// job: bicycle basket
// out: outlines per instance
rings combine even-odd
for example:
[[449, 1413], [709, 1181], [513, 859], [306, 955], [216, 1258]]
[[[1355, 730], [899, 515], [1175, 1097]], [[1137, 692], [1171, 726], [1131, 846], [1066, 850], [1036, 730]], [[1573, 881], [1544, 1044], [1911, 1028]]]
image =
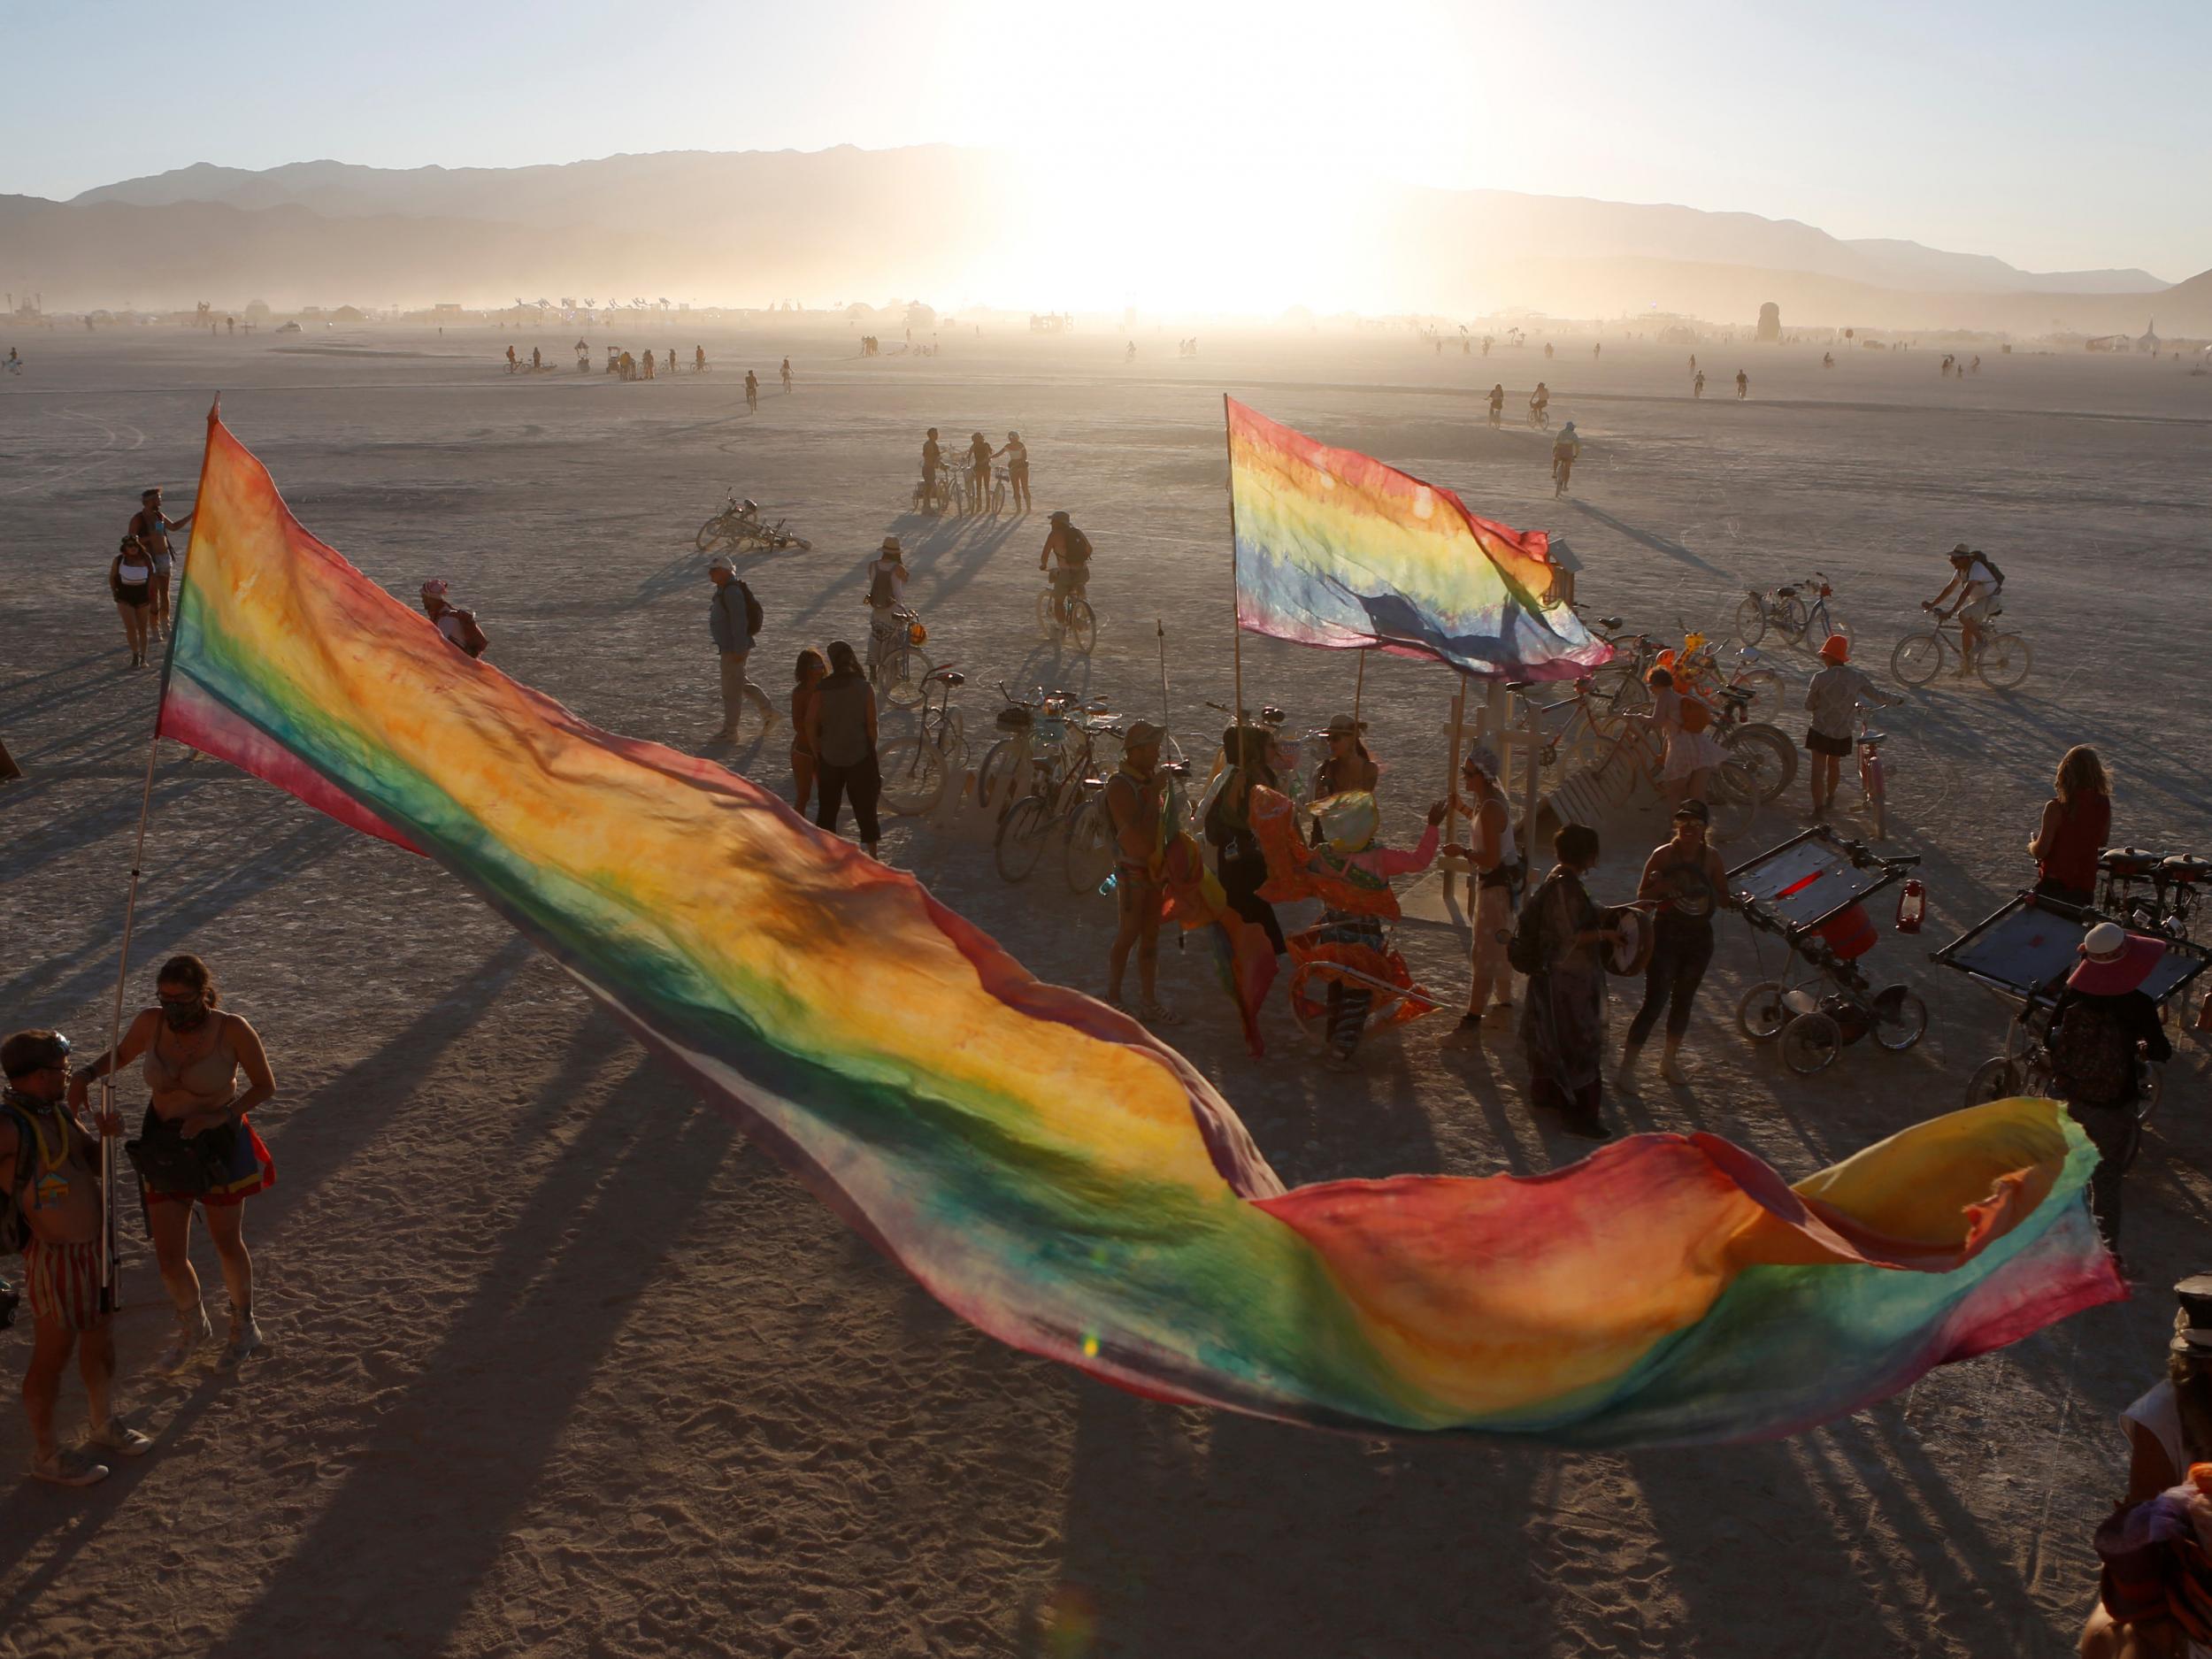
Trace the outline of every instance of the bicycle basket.
[[925, 642], [927, 637], [927, 632], [924, 625], [918, 619], [910, 624], [907, 631], [909, 642], [913, 645], [919, 646]]
[[1033, 723], [1031, 712], [1027, 708], [1017, 705], [1010, 705], [1000, 710], [995, 717], [995, 724], [999, 729], [1012, 732], [1026, 729]]

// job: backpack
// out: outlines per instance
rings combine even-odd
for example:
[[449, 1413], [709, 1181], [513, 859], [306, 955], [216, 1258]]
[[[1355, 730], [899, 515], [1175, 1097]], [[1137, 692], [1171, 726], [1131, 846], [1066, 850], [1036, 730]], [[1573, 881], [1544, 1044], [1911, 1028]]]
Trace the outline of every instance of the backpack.
[[1694, 695], [1684, 694], [1680, 701], [1680, 720], [1683, 731], [1692, 733], [1705, 732], [1712, 722], [1712, 710], [1709, 705]]
[[1985, 555], [1977, 552], [1974, 556], [1989, 572], [2000, 591], [2005, 584], [2006, 577], [1995, 562]]
[[757, 640], [764, 626], [764, 617], [762, 607], [748, 584], [740, 580], [736, 584], [743, 603], [748, 634]]
[[456, 608], [455, 613], [459, 618], [462, 631], [461, 648], [471, 658], [480, 657], [488, 647], [488, 637], [479, 623], [473, 611]]
[[1085, 533], [1071, 524], [1066, 526], [1061, 554], [1062, 562], [1066, 565], [1079, 567], [1087, 565], [1092, 557], [1093, 546]]
[[22, 1112], [12, 1104], [0, 1103], [0, 1110], [13, 1121], [19, 1141], [11, 1187], [0, 1194], [0, 1253], [19, 1254], [27, 1248], [32, 1236], [20, 1196], [36, 1171], [39, 1144], [35, 1131]]
[[2107, 1010], [2074, 1001], [2062, 1008], [2047, 1041], [2056, 1087], [2069, 1100], [2094, 1105], [2119, 1104], [2132, 1099], [2136, 1093], [2136, 1044], [2116, 1016]]

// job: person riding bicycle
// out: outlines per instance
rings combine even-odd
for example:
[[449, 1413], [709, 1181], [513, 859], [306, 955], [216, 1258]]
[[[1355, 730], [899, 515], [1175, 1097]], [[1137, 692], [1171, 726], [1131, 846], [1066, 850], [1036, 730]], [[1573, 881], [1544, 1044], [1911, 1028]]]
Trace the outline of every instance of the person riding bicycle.
[[1745, 371], [1740, 369], [1735, 377], [1736, 394], [1740, 401], [1747, 399], [1748, 384], [1747, 374]]
[[1066, 626], [1071, 599], [1086, 596], [1092, 544], [1085, 533], [1072, 525], [1068, 511], [1057, 510], [1049, 515], [1050, 528], [1041, 554], [1040, 571], [1050, 570], [1050, 581], [1054, 596], [1053, 613], [1056, 624]]
[[1702, 371], [1695, 373], [1694, 380], [1694, 396], [1701, 400], [1706, 378]]
[[1531, 396], [1529, 403], [1532, 424], [1540, 425], [1546, 424], [1550, 394], [1545, 382], [1540, 380]]
[[878, 557], [867, 566], [868, 587], [867, 602], [872, 612], [869, 664], [872, 672], [887, 641], [895, 641], [901, 622], [901, 599], [909, 572], [903, 563], [901, 544], [896, 535], [888, 535], [882, 541]]
[[[1955, 677], [1966, 679], [1972, 674], [1983, 636], [1983, 627], [2003, 586], [2003, 577], [1979, 551], [1961, 541], [1948, 556], [1955, 573], [1940, 592], [1922, 607], [1947, 618], [1955, 616], [1961, 625], [1962, 664]], [[1949, 611], [1940, 611], [1941, 605], [1955, 592], [1957, 596]]]
[[1495, 383], [1488, 394], [1488, 411], [1490, 422], [1494, 427], [1502, 423], [1505, 395], [1502, 383]]
[[1580, 444], [1574, 422], [1570, 420], [1563, 424], [1552, 449], [1552, 471], [1555, 484], [1555, 495], [1563, 495], [1568, 485], [1573, 464], [1579, 455]]

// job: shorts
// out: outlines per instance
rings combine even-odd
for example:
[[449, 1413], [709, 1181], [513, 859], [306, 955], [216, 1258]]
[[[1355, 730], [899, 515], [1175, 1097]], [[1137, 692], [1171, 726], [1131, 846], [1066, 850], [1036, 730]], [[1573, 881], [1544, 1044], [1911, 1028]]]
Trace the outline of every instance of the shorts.
[[1961, 621], [1978, 624], [1987, 619], [1993, 608], [1993, 598], [1981, 598], [1967, 603], [1959, 609], [1957, 615]]
[[136, 609], [150, 603], [150, 582], [145, 583], [126, 583], [119, 585], [113, 592], [118, 603]]
[[1164, 906], [1166, 893], [1164, 882], [1155, 879], [1148, 868], [1117, 863], [1115, 875], [1115, 887], [1118, 911], [1124, 914], [1133, 913], [1141, 917], [1161, 915]]
[[1049, 571], [1050, 585], [1056, 592], [1081, 592], [1087, 588], [1087, 570], [1084, 568], [1056, 565]]
[[1854, 747], [1852, 740], [1847, 737], [1833, 737], [1809, 728], [1804, 740], [1804, 747], [1812, 753], [1839, 758], [1847, 757], [1851, 754]]
[[1507, 956], [1505, 935], [1511, 931], [1514, 920], [1510, 889], [1501, 886], [1482, 886], [1477, 889], [1471, 925], [1471, 976], [1475, 979], [1509, 985], [1511, 972]]
[[[240, 1118], [231, 1130], [227, 1179], [207, 1191], [191, 1193], [166, 1192], [141, 1184], [142, 1199], [148, 1207], [163, 1203], [201, 1204], [211, 1209], [234, 1206], [274, 1184], [277, 1176], [272, 1154], [247, 1117]], [[142, 1136], [152, 1132], [157, 1117], [150, 1104], [142, 1125]]]
[[25, 1248], [26, 1294], [35, 1319], [58, 1323], [65, 1332], [82, 1333], [96, 1329], [104, 1317], [98, 1241], [54, 1243], [34, 1238]]

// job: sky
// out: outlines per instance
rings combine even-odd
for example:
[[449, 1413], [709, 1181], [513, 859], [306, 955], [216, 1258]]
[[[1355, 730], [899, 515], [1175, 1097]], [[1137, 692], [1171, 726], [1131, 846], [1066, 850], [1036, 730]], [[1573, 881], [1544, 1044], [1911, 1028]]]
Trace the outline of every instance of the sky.
[[885, 147], [934, 142], [1018, 147], [1102, 205], [1171, 199], [1187, 220], [1242, 215], [1256, 257], [1294, 258], [1301, 237], [1326, 234], [1332, 203], [1368, 178], [1658, 203], [1799, 219], [1841, 237], [1898, 237], [2044, 270], [2139, 267], [2173, 281], [2212, 266], [2212, 9], [2204, 0], [2117, 0], [2110, 5], [1891, 0], [1501, 4], [1489, 0], [1117, 0], [1110, 5], [826, 0], [772, 7], [731, 0], [658, 0], [645, 7], [561, 0], [391, 0], [349, 7], [232, 0], [188, 31], [173, 0], [0, 0], [0, 34], [17, 68], [0, 111], [0, 192], [53, 197], [203, 160], [247, 169], [326, 157], [380, 166], [526, 165], [649, 150]]

